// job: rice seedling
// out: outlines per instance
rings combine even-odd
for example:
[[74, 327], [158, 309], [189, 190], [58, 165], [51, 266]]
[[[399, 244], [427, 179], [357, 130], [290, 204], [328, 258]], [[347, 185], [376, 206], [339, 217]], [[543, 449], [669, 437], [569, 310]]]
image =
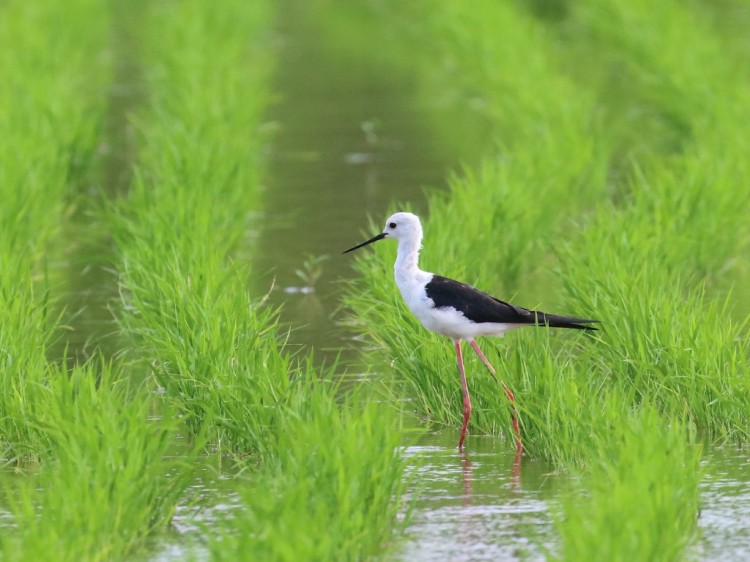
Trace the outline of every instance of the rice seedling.
[[21, 461], [40, 460], [40, 473], [17, 475], [2, 507], [9, 512], [11, 529], [0, 537], [0, 556], [5, 560], [37, 560], [52, 557], [61, 560], [89, 560], [120, 559], [138, 547], [144, 536], [167, 526], [177, 500], [187, 484], [188, 465], [165, 460], [165, 451], [175, 436], [176, 419], [167, 412], [158, 424], [150, 421], [152, 401], [144, 390], [130, 393], [109, 364], [68, 367], [67, 362], [51, 363], [46, 356], [60, 328], [59, 280], [48, 264], [67, 249], [58, 238], [78, 188], [93, 158], [104, 109], [104, 94], [107, 77], [106, 36], [109, 21], [106, 4], [87, 0], [76, 0], [60, 5], [48, 2], [3, 3], [0, 7], [0, 70], [4, 77], [0, 89], [0, 193], [3, 203], [0, 209], [0, 270], [0, 344], [3, 374], [0, 395], [0, 437], [3, 457], [17, 461], [17, 467], [34, 467]]
[[338, 404], [326, 387], [316, 386], [308, 389], [309, 395], [281, 421], [278, 455], [255, 476], [242, 493], [242, 510], [226, 521], [228, 529], [209, 544], [213, 560], [357, 560], [383, 556], [383, 550], [407, 521], [402, 517], [400, 523], [395, 522], [401, 510], [405, 486], [404, 465], [399, 448], [402, 437], [394, 411], [357, 391], [347, 397], [343, 404]]
[[219, 14], [199, 2], [167, 3], [148, 10], [144, 67], [151, 98], [149, 107], [137, 117], [140, 145], [136, 177], [129, 196], [119, 204], [115, 235], [122, 258], [121, 280], [127, 307], [119, 319], [151, 365], [158, 381], [187, 417], [188, 424], [197, 432], [209, 420], [214, 432], [211, 439], [236, 452], [258, 451], [265, 445], [289, 386], [292, 361], [280, 352], [274, 312], [258, 306], [246, 296], [249, 271], [241, 264], [228, 261], [249, 226], [245, 218], [257, 203], [261, 114], [268, 101], [267, 82], [270, 65], [270, 53], [261, 48], [271, 12], [267, 3], [234, 3]]
[[741, 1], [731, 0], [727, 2], [719, 3], [703, 0], [689, 5], [701, 18], [708, 21], [714, 31], [726, 44], [728, 57], [745, 69], [750, 61], [750, 45], [746, 31], [750, 22], [750, 13], [747, 9], [747, 5]]
[[[665, 2], [656, 7], [646, 2], [633, 2], [626, 5], [594, 1], [577, 4], [574, 13], [577, 25], [588, 27], [590, 35], [608, 40], [608, 48], [600, 50], [606, 60], [619, 62], [631, 87], [654, 108], [669, 119], [680, 134], [682, 152], [672, 159], [641, 155], [634, 176], [650, 185], [636, 196], [653, 199], [650, 214], [663, 221], [671, 222], [668, 213], [658, 211], [659, 201], [675, 190], [673, 183], [683, 183], [686, 199], [678, 201], [688, 213], [714, 215], [710, 211], [711, 205], [722, 206], [721, 211], [731, 217], [744, 210], [747, 202], [746, 190], [732, 189], [734, 207], [727, 203], [727, 187], [745, 174], [748, 167], [739, 156], [747, 145], [746, 137], [736, 126], [737, 120], [746, 110], [748, 99], [746, 80], [736, 58], [729, 56], [726, 38], [711, 27], [708, 21], [688, 6], [673, 2]], [[702, 238], [717, 244], [723, 234], [707, 224], [686, 225], [677, 218], [671, 226], [676, 229], [687, 230], [694, 225], [699, 233], [708, 227]], [[701, 185], [710, 185], [712, 189], [699, 189]], [[631, 181], [625, 185], [633, 189], [635, 182]]]
[[205, 435], [210, 445], [247, 463], [252, 484], [243, 518], [260, 517], [264, 526], [257, 535], [233, 537], [228, 530], [211, 549], [217, 559], [257, 557], [256, 549], [286, 558], [303, 558], [322, 552], [334, 559], [376, 551], [389, 539], [396, 524], [404, 463], [396, 448], [402, 436], [396, 423], [389, 420], [389, 407], [361, 397], [339, 406], [335, 387], [324, 381], [333, 373], [313, 368], [312, 358], [296, 359], [284, 351], [275, 311], [248, 296], [248, 279], [253, 272], [241, 259], [234, 259], [249, 228], [248, 217], [259, 206], [263, 113], [269, 101], [268, 83], [273, 62], [266, 34], [274, 15], [270, 3], [226, 2], [221, 12], [198, 0], [184, 2], [166, 2], [150, 8], [145, 32], [144, 73], [151, 95], [147, 107], [136, 117], [140, 147], [134, 183], [128, 196], [117, 202], [113, 218], [119, 255], [123, 305], [118, 321], [135, 345], [131, 357], [147, 361], [154, 377], [193, 433]]
[[52, 374], [46, 386], [38, 391], [34, 401], [34, 414], [27, 420], [43, 434], [48, 445], [47, 460], [39, 473], [25, 478], [9, 494], [9, 508], [14, 531], [0, 536], [0, 555], [3, 560], [41, 560], [54, 554], [56, 560], [121, 560], [143, 546], [144, 537], [167, 527], [180, 497], [191, 481], [193, 452], [180, 459], [168, 459], [167, 454], [175, 437], [179, 422], [172, 412], [163, 409], [159, 420], [151, 419], [155, 399], [144, 389], [131, 391], [112, 366], [103, 363], [99, 365], [75, 366], [69, 372], [63, 364]]
[[[621, 251], [615, 259], [579, 240], [590, 252], [585, 258], [579, 257], [566, 264], [564, 275], [566, 287], [572, 295], [599, 311], [611, 311], [612, 325], [600, 336], [600, 362], [594, 368], [613, 373], [619, 384], [633, 384], [634, 399], [653, 401], [670, 414], [687, 413], [698, 428], [720, 438], [744, 439], [747, 434], [747, 394], [749, 379], [746, 364], [748, 349], [741, 337], [744, 328], [728, 316], [728, 301], [708, 302], [702, 287], [694, 288], [679, 275], [668, 275], [648, 245], [636, 246], [626, 252]], [[573, 278], [584, 268], [615, 263], [616, 267], [600, 277], [597, 283]], [[624, 241], [622, 234], [610, 229], [620, 222], [608, 219], [606, 228], [585, 231], [607, 242], [616, 237]]]
[[28, 414], [34, 407], [35, 388], [48, 377], [47, 351], [61, 325], [57, 302], [50, 290], [48, 254], [68, 212], [69, 198], [94, 153], [97, 127], [103, 108], [99, 98], [106, 75], [106, 61], [89, 55], [102, 50], [107, 17], [105, 7], [94, 1], [76, 0], [65, 5], [14, 2], [0, 4], [0, 73], [4, 77], [0, 86], [0, 219], [0, 336], [0, 413], [0, 456], [8, 458], [35, 456], [41, 446], [38, 431], [28, 423]]
[[[724, 60], [721, 43], [700, 18], [678, 3], [660, 3], [661, 18], [653, 19], [652, 7], [642, 3], [630, 3], [626, 9], [613, 3], [605, 5], [611, 21], [622, 21], [614, 40], [620, 56], [636, 62], [634, 75], [649, 85], [648, 77], [658, 73], [661, 79], [651, 86], [655, 103], [666, 107], [675, 96], [682, 101], [672, 107], [691, 134], [681, 155], [665, 160], [654, 159], [635, 171], [629, 185], [629, 197], [620, 205], [600, 208], [596, 217], [561, 255], [562, 277], [571, 298], [594, 309], [608, 311], [622, 318], [603, 334], [607, 364], [614, 365], [620, 380], [635, 383], [637, 396], [660, 405], [668, 415], [683, 410], [698, 428], [720, 438], [745, 439], [748, 431], [747, 404], [748, 373], [746, 358], [750, 352], [742, 337], [744, 326], [728, 319], [732, 302], [721, 296], [707, 299], [704, 286], [730, 271], [735, 257], [743, 252], [750, 240], [745, 218], [750, 206], [748, 190], [736, 190], [737, 182], [745, 182], [749, 170], [740, 153], [747, 140], [736, 126], [739, 113], [745, 113], [750, 106], [744, 83], [738, 82], [733, 64]], [[596, 281], [582, 271], [597, 271]], [[662, 41], [669, 39], [671, 56]], [[651, 57], [642, 56], [644, 51], [657, 53]], [[605, 3], [595, 3], [599, 14]], [[601, 26], [599, 17], [591, 18]]]
[[560, 559], [574, 561], [683, 560], [687, 549], [696, 535], [698, 504], [698, 485], [701, 476], [699, 448], [686, 442], [688, 436], [679, 424], [667, 424], [654, 409], [645, 408], [629, 415], [605, 435], [600, 433], [585, 478], [585, 492], [570, 492], [564, 498], [557, 524], [562, 540]]
[[[534, 275], [545, 269], [544, 264], [528, 258], [544, 251], [546, 243], [567, 226], [567, 217], [574, 216], [605, 195], [604, 183], [608, 169], [611, 139], [599, 120], [593, 91], [578, 87], [558, 69], [558, 48], [546, 29], [511, 5], [480, 2], [471, 8], [441, 3], [426, 3], [429, 12], [427, 32], [440, 40], [433, 42], [439, 64], [432, 80], [442, 80], [437, 90], [452, 92], [455, 100], [468, 100], [492, 125], [493, 145], [477, 168], [464, 170], [452, 179], [449, 206], [437, 196], [429, 210], [431, 221], [440, 224], [456, 215], [471, 216], [476, 220], [464, 221], [461, 237], [453, 236], [451, 229], [432, 229], [431, 247], [425, 248], [425, 258], [439, 255], [445, 264], [463, 264], [480, 247], [492, 248], [485, 259], [477, 260], [474, 271], [444, 271], [451, 276], [474, 281], [495, 292], [501, 288], [505, 293], [520, 290], [524, 275]], [[502, 231], [501, 241], [492, 237]]]
[[[732, 81], [722, 81], [732, 64], [718, 64], [706, 72], [728, 101], [716, 107], [705, 97], [704, 82], [691, 79], [720, 54], [720, 45], [684, 7], [667, 3], [658, 8], [665, 18], [650, 18], [647, 3], [615, 4], [596, 2], [579, 4], [575, 15], [608, 42], [603, 52], [626, 62], [645, 97], [666, 112], [668, 101], [678, 96], [683, 100], [671, 109], [688, 130], [702, 133], [685, 142], [684, 157], [646, 160], [627, 183], [630, 193], [624, 204], [602, 204], [582, 236], [569, 235], [570, 243], [556, 252], [563, 267], [559, 277], [567, 292], [568, 309], [573, 313], [616, 319], [614, 327], [605, 329], [600, 345], [611, 352], [611, 337], [619, 340], [617, 356], [582, 357], [575, 341], [568, 352], [549, 353], [530, 342], [546, 336], [525, 333], [511, 336], [527, 350], [523, 359], [531, 364], [528, 376], [546, 378], [539, 372], [568, 372], [571, 360], [591, 375], [591, 389], [607, 386], [612, 372], [618, 381], [639, 380], [631, 394], [636, 401], [653, 398], [673, 412], [681, 411], [683, 401], [703, 396], [692, 412], [699, 427], [737, 436], [744, 434], [746, 382], [742, 365], [747, 352], [738, 342], [742, 327], [725, 321], [727, 304], [706, 304], [699, 280], [723, 268], [746, 244], [741, 218], [746, 212], [745, 194], [735, 193], [733, 178], [746, 168], [734, 156], [722, 157], [718, 150], [720, 138], [735, 138], [736, 130], [723, 136], [723, 129], [738, 117], [729, 118], [730, 108], [742, 107], [743, 88], [731, 88]], [[449, 350], [436, 348], [433, 340], [408, 320], [404, 322], [384, 317], [400, 305], [388, 277], [389, 258], [369, 257], [360, 262], [370, 294], [350, 297], [364, 321], [359, 327], [379, 326], [372, 338], [397, 358], [396, 368], [415, 392], [423, 413], [456, 423], [458, 394]], [[542, 239], [539, 251], [550, 242], [531, 220], [532, 229], [524, 233], [527, 207], [541, 208], [558, 203], [559, 194], [543, 190], [534, 202], [514, 197], [518, 218], [504, 221], [502, 230], [490, 220], [461, 221], [461, 229], [455, 227], [457, 208], [463, 216], [491, 216], [497, 205], [485, 205], [489, 195], [474, 197], [478, 185], [486, 192], [505, 193], [502, 182], [482, 168], [481, 175], [466, 173], [466, 186], [457, 183], [448, 198], [434, 201], [428, 226], [430, 240], [423, 255], [440, 255], [448, 263], [471, 264], [471, 272], [460, 272], [470, 280], [487, 276], [486, 264], [500, 268], [514, 261], [495, 257], [506, 255], [486, 239], [502, 232], [501, 247], [517, 232], [520, 240]], [[507, 424], [507, 406], [493, 387], [487, 392], [479, 381], [471, 389], [479, 405], [475, 428], [492, 431]], [[550, 168], [544, 158], [532, 166], [544, 174]], [[491, 49], [481, 42], [472, 60]], [[678, 37], [678, 31], [691, 24], [699, 28]], [[526, 148], [520, 141], [508, 151], [512, 155]], [[509, 380], [523, 387], [524, 381], [508, 372]], [[511, 252], [524, 255], [525, 241]], [[530, 416], [545, 405], [540, 403], [526, 412]], [[485, 406], [484, 395], [499, 396]], [[617, 12], [610, 17], [600, 17], [603, 10]], [[532, 124], [518, 124], [524, 130], [534, 130]], [[711, 109], [717, 119], [705, 119]], [[659, 81], [649, 81], [649, 77], [659, 74]], [[576, 384], [590, 385], [574, 376]], [[447, 372], [447, 376], [422, 374]], [[552, 256], [540, 260], [555, 263]], [[696, 35], [702, 39], [692, 48]], [[662, 48], [670, 40], [670, 51]], [[725, 406], [704, 408], [717, 403]]]

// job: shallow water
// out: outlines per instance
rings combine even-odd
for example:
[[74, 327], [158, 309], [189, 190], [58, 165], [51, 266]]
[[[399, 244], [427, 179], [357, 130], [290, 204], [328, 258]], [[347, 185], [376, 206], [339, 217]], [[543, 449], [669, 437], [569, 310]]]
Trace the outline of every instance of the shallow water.
[[559, 478], [548, 471], [544, 464], [519, 457], [503, 443], [489, 437], [473, 437], [466, 453], [459, 453], [456, 447], [456, 431], [441, 431], [425, 435], [418, 444], [407, 449], [406, 453], [417, 473], [414, 486], [418, 498], [416, 509], [407, 531], [409, 539], [397, 555], [397, 559], [408, 561], [448, 560], [465, 561], [491, 560], [544, 559], [543, 549], [554, 547], [554, 536], [548, 502], [554, 497]]
[[174, 515], [172, 532], [154, 537], [141, 555], [135, 558], [138, 562], [173, 562], [185, 560], [208, 560], [210, 556], [205, 541], [206, 534], [211, 534], [212, 529], [220, 529], [224, 518], [241, 508], [241, 499], [236, 489], [237, 481], [233, 472], [229, 469], [223, 472], [217, 470], [217, 466], [209, 464], [203, 467], [200, 476], [187, 491], [186, 500], [177, 509]]
[[723, 447], [710, 450], [703, 461], [706, 474], [701, 484], [701, 504], [699, 522], [701, 533], [701, 540], [694, 553], [695, 559], [702, 560], [743, 561], [750, 560], [750, 447]]
[[[464, 455], [456, 450], [457, 430], [427, 431], [404, 450], [410, 471], [415, 475], [407, 492], [407, 499], [414, 502], [404, 540], [393, 551], [391, 560], [412, 562], [441, 560], [464, 561], [486, 561], [543, 560], [556, 553], [559, 546], [554, 526], [554, 514], [560, 493], [565, 491], [571, 477], [555, 472], [545, 463], [517, 456], [506, 443], [486, 436], [471, 436]], [[689, 554], [689, 559], [699, 561], [744, 561], [750, 559], [750, 448], [719, 448], [711, 451], [704, 462], [705, 477], [701, 487], [700, 538]], [[206, 463], [182, 506], [176, 512], [173, 533], [158, 537], [145, 554], [137, 559], [146, 562], [169, 562], [186, 559], [207, 560], [208, 554], [201, 537], [213, 527], [220, 527], [222, 516], [241, 507], [230, 464], [220, 469], [213, 460]]]

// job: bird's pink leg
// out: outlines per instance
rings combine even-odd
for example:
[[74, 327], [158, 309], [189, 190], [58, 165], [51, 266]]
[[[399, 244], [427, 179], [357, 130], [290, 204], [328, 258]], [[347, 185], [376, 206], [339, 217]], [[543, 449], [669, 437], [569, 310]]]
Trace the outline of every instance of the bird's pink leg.
[[455, 340], [455, 345], [458, 367], [460, 375], [462, 388], [464, 405], [463, 416], [463, 420], [458, 447], [462, 451], [466, 433], [472, 409], [469, 394], [468, 386], [465, 373], [461, 347], [461, 340]]
[[[512, 410], [512, 423], [515, 434], [516, 446], [516, 451], [521, 453], [522, 447], [520, 429], [518, 422], [514, 395], [504, 382], [500, 381], [501, 384], [511, 404]], [[472, 340], [470, 342], [472, 347], [489, 371], [493, 378], [497, 381], [496, 373], [495, 370], [489, 361], [481, 351], [476, 341]]]

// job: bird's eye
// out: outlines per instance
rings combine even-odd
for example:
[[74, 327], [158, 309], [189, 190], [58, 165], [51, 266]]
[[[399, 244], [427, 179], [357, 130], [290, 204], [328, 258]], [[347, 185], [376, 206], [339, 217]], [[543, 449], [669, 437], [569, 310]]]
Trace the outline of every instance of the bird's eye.
[[391, 222], [389, 225], [390, 228], [395, 229], [397, 226], [398, 225], [394, 222]]

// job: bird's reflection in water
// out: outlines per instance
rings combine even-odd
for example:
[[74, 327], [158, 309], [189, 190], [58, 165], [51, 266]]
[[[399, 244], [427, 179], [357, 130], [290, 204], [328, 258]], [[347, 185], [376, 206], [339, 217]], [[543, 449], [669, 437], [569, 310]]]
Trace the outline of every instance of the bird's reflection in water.
[[473, 493], [472, 488], [472, 465], [468, 454], [465, 449], [460, 451], [463, 481], [463, 503], [466, 507], [472, 504], [472, 497]]
[[515, 453], [511, 473], [511, 480], [512, 486], [514, 490], [520, 491], [521, 483], [521, 473], [522, 451], [516, 450]]
[[[458, 559], [463, 560], [473, 560], [475, 555], [482, 559], [484, 550], [492, 550], [487, 545], [487, 539], [484, 535], [487, 528], [486, 506], [482, 504], [487, 501], [486, 493], [480, 492], [475, 498], [474, 491], [474, 466], [468, 453], [464, 450], [459, 453], [460, 457], [463, 493], [461, 502], [463, 507], [459, 519], [460, 538], [462, 554]], [[522, 453], [517, 451], [509, 468], [510, 470], [506, 478], [501, 477], [497, 478], [497, 492], [504, 496], [503, 504], [510, 505], [522, 499], [521, 478]], [[505, 547], [510, 549], [514, 558], [521, 553], [512, 545], [520, 545], [523, 541], [521, 531], [514, 525], [508, 525], [505, 541]], [[478, 482], [480, 490], [487, 487]], [[477, 468], [481, 467], [483, 461], [479, 460]], [[477, 504], [473, 505], [476, 498]]]
[[409, 449], [409, 454], [420, 472], [413, 489], [418, 494], [413, 518], [407, 531], [410, 537], [397, 557], [399, 561], [419, 562], [437, 560], [470, 562], [526, 559], [536, 561], [546, 560], [538, 545], [553, 545], [555, 535], [543, 488], [551, 468], [544, 463], [512, 453], [514, 442], [491, 436], [475, 436], [462, 454], [455, 447], [456, 429], [425, 434], [420, 443]]
[[[462, 448], [459, 452], [461, 463], [461, 470], [463, 486], [463, 503], [466, 507], [472, 505], [473, 491], [473, 469], [470, 457], [466, 450]], [[514, 497], [521, 490], [521, 478], [522, 452], [516, 451], [512, 462], [509, 480]]]

